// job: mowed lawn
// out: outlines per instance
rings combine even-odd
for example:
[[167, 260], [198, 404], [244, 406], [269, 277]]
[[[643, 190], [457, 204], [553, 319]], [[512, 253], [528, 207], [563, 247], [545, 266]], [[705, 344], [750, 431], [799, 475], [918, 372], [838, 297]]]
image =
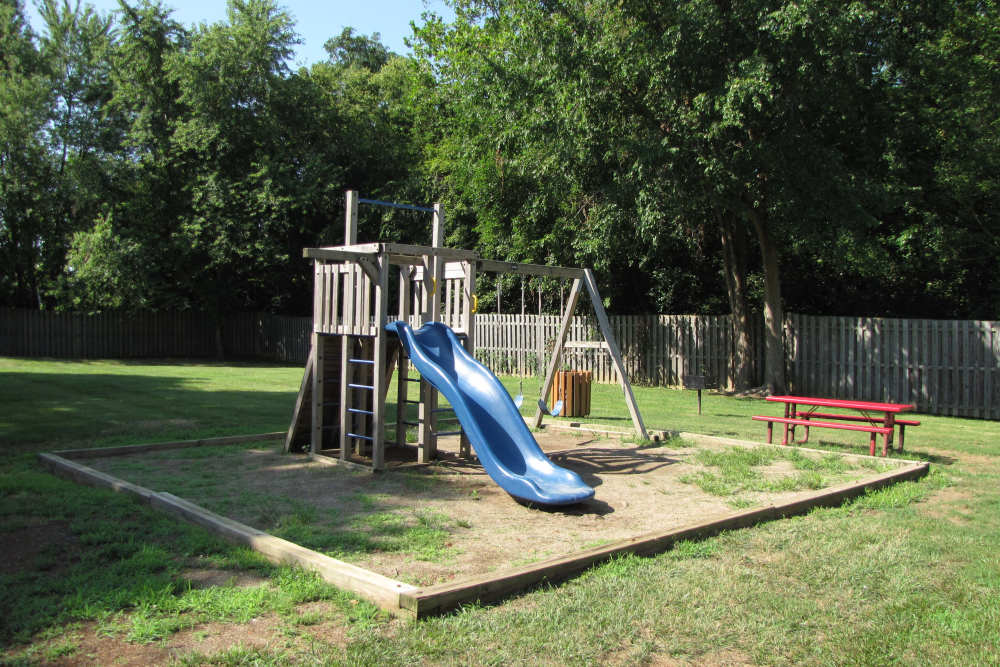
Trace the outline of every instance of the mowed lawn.
[[[907, 431], [907, 456], [931, 461], [932, 473], [924, 480], [896, 485], [845, 505], [689, 543], [654, 558], [617, 558], [561, 585], [540, 588], [495, 605], [471, 606], [444, 616], [418, 621], [396, 620], [296, 569], [271, 566], [258, 557], [111, 492], [86, 488], [51, 476], [37, 464], [35, 453], [61, 449], [286, 430], [302, 372], [300, 367], [257, 364], [24, 360], [0, 357], [0, 554], [0, 664], [383, 664], [424, 662], [490, 664], [1000, 664], [1000, 423], [921, 416], [922, 426]], [[778, 414], [779, 407], [757, 400], [707, 394], [699, 416], [694, 392], [637, 387], [636, 393], [647, 427], [764, 441], [765, 425], [749, 420], [752, 414]], [[593, 414], [584, 420], [624, 429], [631, 423], [619, 387], [595, 385]], [[863, 452], [868, 446], [864, 434], [813, 431], [817, 446]], [[523, 390], [525, 411], [538, 400], [538, 380], [502, 378], [513, 395]], [[212, 574], [195, 586], [191, 572]]]

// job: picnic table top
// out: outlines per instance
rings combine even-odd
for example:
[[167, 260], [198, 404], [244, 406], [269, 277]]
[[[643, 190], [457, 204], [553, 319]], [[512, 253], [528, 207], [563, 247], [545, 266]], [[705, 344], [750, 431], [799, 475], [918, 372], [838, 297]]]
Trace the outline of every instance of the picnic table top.
[[765, 400], [790, 404], [797, 404], [857, 410], [862, 411], [874, 411], [890, 413], [897, 413], [912, 410], [915, 406], [911, 404], [889, 403], [853, 400], [798, 396], [781, 395], [777, 396], [768, 396]]

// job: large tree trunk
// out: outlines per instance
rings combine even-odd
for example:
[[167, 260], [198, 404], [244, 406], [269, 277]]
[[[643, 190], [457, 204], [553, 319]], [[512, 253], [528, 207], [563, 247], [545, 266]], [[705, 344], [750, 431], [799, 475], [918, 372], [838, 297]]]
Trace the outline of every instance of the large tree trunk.
[[777, 249], [770, 236], [765, 216], [758, 210], [750, 209], [748, 215], [753, 224], [761, 251], [765, 282], [764, 314], [765, 332], [765, 383], [771, 395], [784, 393], [786, 386], [783, 326], [783, 311], [781, 295], [779, 263]]
[[727, 293], [731, 311], [731, 322], [733, 341], [733, 356], [731, 360], [730, 390], [743, 391], [750, 388], [753, 382], [753, 359], [750, 330], [750, 318], [746, 295], [746, 256], [748, 246], [745, 229], [742, 222], [735, 220], [727, 214], [720, 222], [721, 237]]

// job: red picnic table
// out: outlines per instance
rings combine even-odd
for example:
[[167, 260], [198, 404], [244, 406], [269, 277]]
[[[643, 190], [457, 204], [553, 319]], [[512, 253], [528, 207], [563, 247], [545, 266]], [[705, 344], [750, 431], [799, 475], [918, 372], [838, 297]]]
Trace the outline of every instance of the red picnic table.
[[[781, 444], [785, 445], [794, 440], [794, 430], [796, 426], [804, 426], [805, 434], [800, 443], [808, 442], [809, 428], [829, 428], [870, 432], [870, 455], [875, 456], [875, 440], [877, 435], [883, 435], [882, 455], [886, 456], [892, 443], [895, 428], [899, 426], [899, 439], [898, 452], [903, 450], [905, 425], [918, 426], [920, 421], [896, 418], [898, 413], [912, 410], [915, 406], [908, 404], [889, 403], [797, 396], [769, 396], [766, 400], [785, 404], [784, 417], [774, 417], [756, 414], [752, 419], [767, 422], [768, 442], [772, 441], [773, 423], [784, 424], [784, 434]], [[818, 412], [822, 408], [854, 411], [854, 413], [840, 413]]]

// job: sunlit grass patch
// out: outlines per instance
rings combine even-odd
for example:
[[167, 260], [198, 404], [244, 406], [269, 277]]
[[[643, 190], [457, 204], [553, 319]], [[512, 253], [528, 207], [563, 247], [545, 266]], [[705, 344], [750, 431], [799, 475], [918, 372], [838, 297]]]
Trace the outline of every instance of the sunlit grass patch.
[[[803, 452], [797, 449], [766, 446], [754, 447], [731, 446], [721, 450], [711, 449], [701, 449], [694, 454], [692, 462], [708, 469], [696, 470], [678, 477], [682, 483], [692, 484], [709, 494], [717, 496], [733, 496], [744, 493], [774, 493], [821, 489], [831, 485], [838, 477], [855, 470], [859, 467], [857, 463], [837, 454], [816, 454]], [[794, 470], [794, 474], [770, 474], [760, 469], [779, 462], [789, 462]], [[749, 498], [740, 498], [738, 506], [747, 507], [753, 503]]]

